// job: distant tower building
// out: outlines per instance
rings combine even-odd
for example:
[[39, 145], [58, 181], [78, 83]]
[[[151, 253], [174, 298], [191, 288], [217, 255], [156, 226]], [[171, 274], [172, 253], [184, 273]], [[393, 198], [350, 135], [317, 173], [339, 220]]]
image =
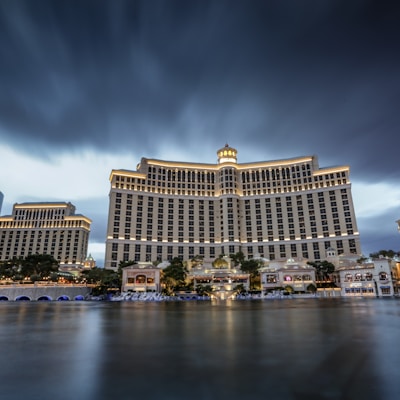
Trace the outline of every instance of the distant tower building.
[[84, 264], [83, 265], [84, 269], [92, 269], [96, 267], [96, 262], [94, 258], [93, 258], [91, 254], [89, 254], [89, 256], [84, 260]]
[[4, 196], [2, 192], [0, 190], [0, 213], [1, 215], [2, 203], [3, 205]]
[[75, 214], [75, 206], [70, 203], [18, 203], [13, 206], [12, 215], [0, 217], [0, 261], [8, 260], [14, 257], [25, 257], [31, 254], [51, 254], [61, 265], [68, 265], [83, 266], [87, 253], [91, 220], [83, 215]]
[[106, 245], [105, 268], [116, 269], [121, 261], [149, 262], [170, 260], [175, 257], [188, 261], [198, 255], [211, 261], [221, 255], [229, 255], [242, 251], [248, 259], [257, 255], [272, 260], [277, 259], [300, 258], [312, 260], [324, 260], [328, 248], [336, 248], [337, 254], [348, 253], [360, 253], [360, 243], [352, 197], [348, 166], [319, 168], [316, 156], [307, 156], [281, 160], [238, 164], [237, 159], [237, 150], [227, 145], [217, 151], [217, 164], [186, 162], [177, 162], [143, 158], [135, 171], [127, 170], [111, 170], [110, 180], [109, 211]]

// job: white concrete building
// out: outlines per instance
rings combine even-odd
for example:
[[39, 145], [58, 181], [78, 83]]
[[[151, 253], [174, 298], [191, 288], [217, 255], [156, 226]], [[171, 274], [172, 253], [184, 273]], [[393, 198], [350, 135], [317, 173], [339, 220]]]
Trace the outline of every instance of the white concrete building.
[[373, 260], [369, 260], [365, 262], [354, 265], [344, 265], [338, 268], [336, 272], [339, 276], [338, 282], [341, 288], [341, 296], [352, 296], [389, 297], [394, 296], [394, 289], [391, 271], [390, 260], [383, 258], [381, 259]]
[[350, 254], [345, 254], [337, 255], [334, 248], [327, 249], [327, 261], [331, 262], [335, 267], [335, 271], [332, 277], [337, 285], [341, 290], [341, 296], [358, 296], [381, 297], [394, 296], [395, 282], [393, 278], [393, 267], [397, 264], [388, 258], [381, 257], [377, 259], [372, 259]]
[[236, 149], [226, 146], [217, 151], [218, 160], [216, 164], [177, 162], [143, 158], [135, 170], [112, 170], [110, 176], [109, 210], [106, 245], [105, 268], [116, 269], [121, 261], [165, 261], [178, 257], [183, 260], [189, 260], [198, 255], [212, 260], [223, 254], [228, 255], [242, 251], [246, 258], [252, 258], [256, 253], [271, 260], [277, 259], [300, 258], [311, 260], [322, 260], [328, 247], [335, 247], [339, 253], [361, 253], [359, 236], [353, 204], [348, 166], [319, 168], [316, 156], [308, 156], [289, 159], [238, 164]]
[[70, 203], [44, 203], [16, 203], [13, 207], [12, 215], [0, 217], [0, 261], [10, 260], [16, 257], [25, 257], [31, 254], [50, 254], [63, 266], [83, 266], [87, 253], [91, 222], [89, 218], [79, 214], [75, 214], [75, 206]]
[[314, 285], [316, 289], [316, 282], [315, 269], [307, 264], [307, 260], [303, 260], [287, 259], [289, 260], [273, 261], [271, 262], [267, 260], [264, 262], [264, 266], [259, 269], [261, 281], [261, 290], [265, 293], [279, 289], [283, 289], [287, 286], [290, 286], [294, 292], [307, 292], [310, 285]]
[[161, 292], [160, 281], [161, 268], [154, 266], [150, 263], [140, 263], [122, 268], [122, 292], [126, 292], [130, 291], [135, 292]]

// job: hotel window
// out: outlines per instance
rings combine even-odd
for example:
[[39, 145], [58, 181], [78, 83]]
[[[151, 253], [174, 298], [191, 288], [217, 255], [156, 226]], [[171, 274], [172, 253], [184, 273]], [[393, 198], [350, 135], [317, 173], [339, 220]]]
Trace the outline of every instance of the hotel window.
[[372, 273], [369, 272], [365, 274], [365, 279], [368, 281], [372, 281], [373, 277]]
[[360, 281], [364, 280], [362, 278], [362, 274], [360, 273], [356, 273], [355, 276], [355, 281]]
[[385, 281], [388, 280], [388, 274], [385, 272], [380, 272], [379, 275], [379, 280]]
[[347, 282], [351, 282], [353, 281], [353, 277], [352, 274], [349, 273], [345, 275], [345, 277], [344, 281]]
[[319, 251], [315, 251], [314, 254], [314, 259], [316, 260], [320, 260], [320, 252]]
[[390, 295], [391, 293], [390, 287], [381, 287], [381, 290], [382, 294], [386, 295]]

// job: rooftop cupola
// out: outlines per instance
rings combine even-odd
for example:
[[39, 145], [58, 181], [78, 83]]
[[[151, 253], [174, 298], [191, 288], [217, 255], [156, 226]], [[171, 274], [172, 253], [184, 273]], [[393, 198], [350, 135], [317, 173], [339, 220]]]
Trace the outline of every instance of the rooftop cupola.
[[233, 163], [237, 163], [237, 150], [231, 147], [227, 144], [225, 146], [217, 151], [218, 159], [218, 163], [220, 164], [229, 162]]

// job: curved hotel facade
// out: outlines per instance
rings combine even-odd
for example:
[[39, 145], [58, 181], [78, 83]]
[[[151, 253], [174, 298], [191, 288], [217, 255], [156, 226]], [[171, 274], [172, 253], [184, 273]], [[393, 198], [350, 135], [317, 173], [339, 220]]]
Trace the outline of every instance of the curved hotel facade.
[[91, 223], [90, 219], [80, 214], [75, 214], [75, 206], [68, 202], [55, 203], [49, 202], [41, 202], [39, 203], [17, 203], [13, 205], [12, 215], [0, 216], [0, 261], [11, 260], [15, 257], [26, 257], [32, 254], [51, 254], [62, 266], [71, 264], [83, 267], [86, 260]]
[[326, 249], [335, 248], [338, 254], [347, 253], [361, 253], [360, 244], [351, 191], [348, 166], [320, 168], [316, 156], [307, 156], [281, 160], [238, 164], [237, 159], [237, 150], [227, 145], [217, 152], [218, 162], [213, 164], [167, 161], [143, 158], [135, 171], [125, 170], [112, 170], [110, 177], [109, 213], [108, 220], [105, 267], [114, 269], [123, 261], [165, 261], [176, 257], [187, 260], [199, 255], [211, 261], [222, 254], [227, 255], [241, 251], [249, 258], [259, 256], [270, 259], [304, 258], [311, 260], [325, 260]]

